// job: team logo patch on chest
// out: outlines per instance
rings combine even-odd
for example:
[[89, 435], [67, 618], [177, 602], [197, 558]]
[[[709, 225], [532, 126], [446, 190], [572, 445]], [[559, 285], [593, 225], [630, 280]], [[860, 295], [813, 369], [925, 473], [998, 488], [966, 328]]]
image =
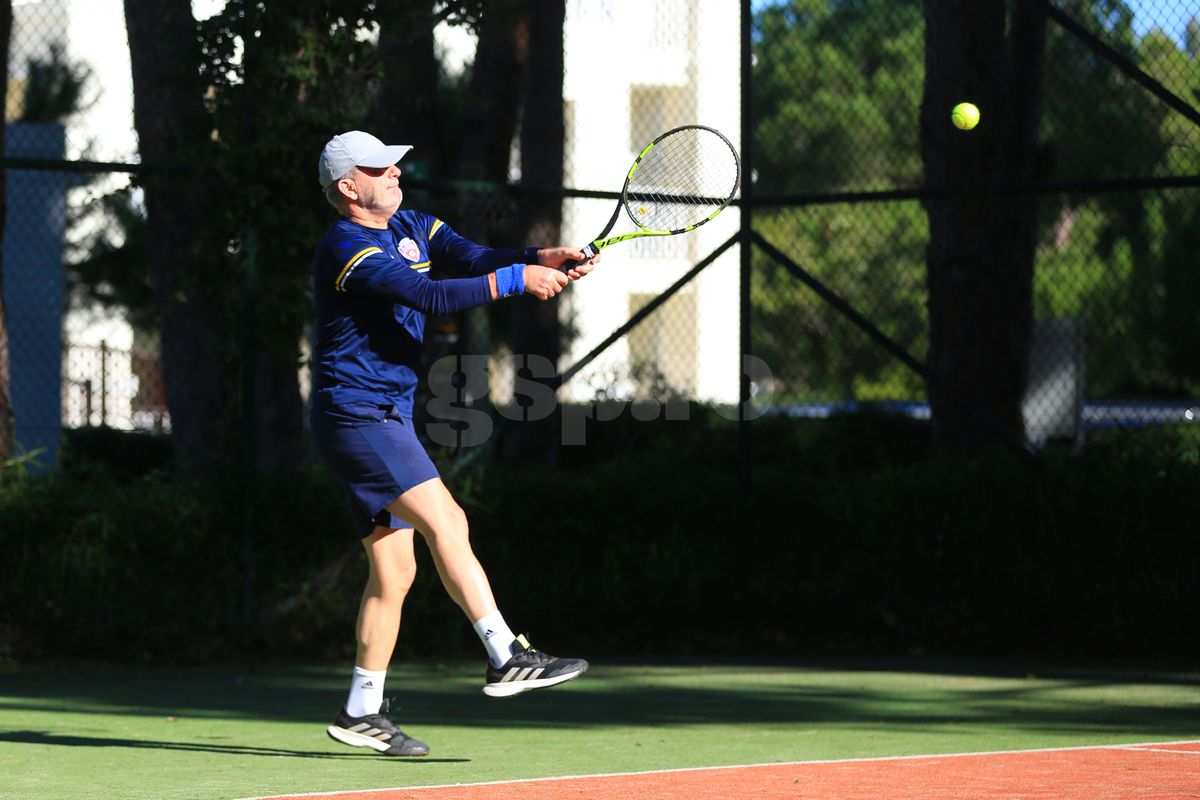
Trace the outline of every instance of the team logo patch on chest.
[[408, 260], [414, 262], [418, 261], [421, 257], [421, 253], [419, 248], [415, 241], [409, 237], [405, 237], [398, 243], [397, 248], [400, 253]]

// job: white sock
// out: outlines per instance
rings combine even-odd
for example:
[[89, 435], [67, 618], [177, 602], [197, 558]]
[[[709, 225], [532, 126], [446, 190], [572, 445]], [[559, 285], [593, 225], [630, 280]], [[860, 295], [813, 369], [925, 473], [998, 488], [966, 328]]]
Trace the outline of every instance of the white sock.
[[493, 666], [499, 668], [513, 656], [510, 649], [516, 638], [498, 610], [476, 621], [473, 625], [474, 629], [487, 650], [489, 658]]
[[382, 706], [386, 671], [371, 671], [355, 666], [353, 674], [352, 684], [346, 706], [347, 713], [353, 717], [359, 717], [370, 714], [377, 714]]

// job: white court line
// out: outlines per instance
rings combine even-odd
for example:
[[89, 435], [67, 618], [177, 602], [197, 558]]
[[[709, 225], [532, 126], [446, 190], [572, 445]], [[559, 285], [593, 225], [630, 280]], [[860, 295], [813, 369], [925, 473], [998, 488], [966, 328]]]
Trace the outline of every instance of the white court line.
[[[1200, 750], [1194, 750], [1172, 749], [1160, 747], [1132, 745], [1122, 746], [1122, 749], [1126, 749], [1138, 751], [1172, 753], [1185, 754], [1195, 756], [1200, 756]], [[1184, 744], [1183, 741], [1178, 743], [1165, 743], [1168, 744]]]
[[[359, 795], [387, 792], [479, 787], [541, 782], [604, 778], [629, 777], [690, 772], [722, 771], [766, 767], [778, 767], [835, 764], [852, 764], [896, 761], [942, 759], [1079, 751], [1108, 750], [1149, 751], [1163, 746], [1200, 744], [1200, 739], [1192, 740], [1042, 748], [938, 754], [925, 754], [894, 756], [763, 763], [623, 772], [586, 774], [450, 784], [407, 786], [371, 789], [351, 789], [328, 792], [304, 793], [290, 793], [242, 798], [237, 800], [269, 800], [280, 797], [329, 797], [353, 793]], [[1198, 755], [1200, 751], [1182, 750], [1165, 750], [1163, 751]]]

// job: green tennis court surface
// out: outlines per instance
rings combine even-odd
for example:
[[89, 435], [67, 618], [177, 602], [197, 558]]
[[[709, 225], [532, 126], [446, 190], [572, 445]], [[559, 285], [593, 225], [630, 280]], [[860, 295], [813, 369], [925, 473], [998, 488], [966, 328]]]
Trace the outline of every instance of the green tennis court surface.
[[399, 696], [401, 726], [428, 742], [433, 752], [425, 759], [389, 759], [336, 744], [323, 731], [345, 694], [346, 669], [321, 667], [236, 672], [229, 669], [9, 668], [0, 675], [0, 798], [193, 798], [197, 800], [731, 765], [1187, 740], [1200, 739], [1200, 673], [1137, 669], [1057, 668], [1035, 663], [986, 664], [908, 659], [884, 664], [721, 665], [685, 664], [594, 666], [587, 676], [570, 685], [500, 702], [482, 696], [479, 664], [397, 666], [389, 673], [389, 693]]

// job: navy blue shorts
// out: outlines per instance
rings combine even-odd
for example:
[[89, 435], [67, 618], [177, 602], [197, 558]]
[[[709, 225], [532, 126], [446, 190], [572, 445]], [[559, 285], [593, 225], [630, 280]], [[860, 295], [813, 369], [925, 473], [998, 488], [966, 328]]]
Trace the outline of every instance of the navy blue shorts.
[[314, 409], [311, 418], [314, 442], [320, 455], [346, 488], [354, 528], [361, 537], [367, 537], [376, 525], [391, 528], [414, 528], [413, 524], [392, 514], [386, 506], [411, 488], [440, 475], [416, 435], [411, 419], [404, 419], [393, 407], [364, 404], [351, 404], [335, 407]]

